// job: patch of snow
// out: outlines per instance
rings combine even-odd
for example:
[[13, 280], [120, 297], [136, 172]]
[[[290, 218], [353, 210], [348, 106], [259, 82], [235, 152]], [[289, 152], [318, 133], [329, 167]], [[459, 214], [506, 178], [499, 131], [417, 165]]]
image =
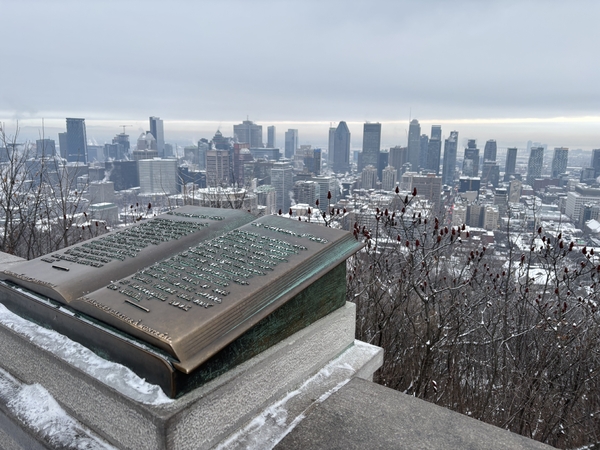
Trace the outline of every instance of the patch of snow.
[[0, 368], [0, 398], [5, 401], [8, 408], [22, 423], [39, 435], [46, 441], [56, 447], [75, 448], [84, 450], [89, 449], [97, 449], [116, 450], [115, 448], [101, 439], [85, 428], [78, 422], [67, 414], [50, 394], [39, 384], [26, 385], [19, 382], [8, 373]]
[[52, 353], [66, 362], [95, 378], [133, 400], [150, 405], [157, 405], [174, 402], [156, 385], [150, 384], [123, 365], [105, 360], [84, 346], [53, 330], [47, 329], [26, 320], [8, 310], [4, 305], [0, 304], [0, 323], [10, 329], [23, 336], [36, 345]]

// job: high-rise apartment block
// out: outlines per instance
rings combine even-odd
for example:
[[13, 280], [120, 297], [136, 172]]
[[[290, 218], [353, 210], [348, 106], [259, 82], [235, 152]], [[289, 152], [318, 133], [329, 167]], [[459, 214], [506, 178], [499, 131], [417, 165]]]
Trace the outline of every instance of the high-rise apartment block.
[[361, 176], [362, 188], [365, 189], [375, 189], [377, 186], [377, 168], [372, 165], [368, 165], [363, 168]]
[[159, 157], [164, 158], [165, 156], [165, 146], [164, 135], [163, 120], [158, 117], [151, 116], [153, 117], [149, 117], [150, 132], [156, 140], [156, 149], [158, 152]]
[[87, 165], [87, 139], [85, 123], [85, 119], [73, 118], [66, 118], [66, 125], [67, 130], [66, 135], [66, 158], [68, 162], [79, 162]]
[[259, 148], [263, 147], [263, 143], [262, 126], [258, 125], [253, 122], [249, 120], [246, 120], [241, 123], [243, 124], [234, 125], [234, 136], [237, 140], [238, 143], [245, 143], [249, 144], [250, 148]]
[[378, 168], [379, 160], [381, 137], [381, 123], [365, 123], [363, 129], [362, 165], [359, 169], [360, 170], [369, 165]]
[[453, 185], [455, 172], [457, 155], [458, 137], [458, 131], [452, 131], [449, 137], [445, 140], [444, 149], [444, 153], [442, 174], [442, 178], [443, 184], [448, 185]]
[[350, 144], [351, 134], [345, 121], [341, 121], [335, 130], [333, 152], [334, 152], [333, 159], [333, 171], [336, 173], [342, 174], [350, 171]]
[[416, 172], [419, 168], [419, 158], [421, 142], [421, 128], [418, 120], [415, 119], [410, 122], [409, 128], [408, 141], [408, 161], [411, 165], [411, 171]]
[[382, 190], [390, 192], [395, 190], [397, 179], [397, 172], [395, 168], [391, 166], [387, 166], [382, 172]]
[[554, 149], [554, 153], [552, 163], [552, 178], [556, 178], [560, 175], [566, 173], [567, 169], [568, 157], [568, 148], [560, 147], [559, 149], [558, 147]]
[[507, 151], [506, 157], [505, 170], [504, 181], [509, 181], [510, 177], [516, 173], [517, 148], [508, 148]]
[[165, 159], [155, 158], [153, 159], [143, 159], [138, 161], [138, 167], [140, 186], [140, 194], [145, 195], [171, 195], [177, 193], [177, 159]]
[[231, 169], [230, 160], [230, 153], [228, 150], [210, 149], [206, 153], [206, 177], [207, 187], [216, 187], [229, 186]]
[[426, 134], [422, 134], [420, 138], [419, 164], [419, 170], [421, 170], [426, 169], [428, 157], [429, 138]]
[[285, 133], [285, 158], [292, 159], [298, 147], [298, 129], [288, 129]]
[[529, 185], [533, 185], [533, 181], [537, 178], [540, 178], [542, 174], [544, 153], [544, 147], [531, 147], [530, 154], [528, 163], [527, 176], [527, 182]]
[[267, 147], [270, 148], [276, 148], [276, 127], [274, 126], [269, 126], [267, 129]]
[[329, 129], [328, 142], [328, 151], [327, 149], [328, 157], [328, 163], [329, 167], [333, 167], [334, 156], [334, 152], [335, 134], [336, 128], [334, 127], [330, 127]]
[[284, 162], [275, 162], [271, 169], [271, 185], [275, 188], [276, 194], [276, 209], [281, 211], [286, 215], [291, 205], [291, 198], [293, 195], [293, 170], [291, 164]]

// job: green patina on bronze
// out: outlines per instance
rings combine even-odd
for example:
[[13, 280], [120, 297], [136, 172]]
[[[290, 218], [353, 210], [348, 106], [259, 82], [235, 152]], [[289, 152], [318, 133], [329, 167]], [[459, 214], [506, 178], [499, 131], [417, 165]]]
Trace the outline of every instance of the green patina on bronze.
[[180, 372], [176, 373], [176, 383], [179, 387], [179, 396], [219, 376], [260, 353], [339, 308], [345, 304], [346, 292], [346, 266], [344, 261], [293, 298], [204, 363], [201, 367], [188, 376]]

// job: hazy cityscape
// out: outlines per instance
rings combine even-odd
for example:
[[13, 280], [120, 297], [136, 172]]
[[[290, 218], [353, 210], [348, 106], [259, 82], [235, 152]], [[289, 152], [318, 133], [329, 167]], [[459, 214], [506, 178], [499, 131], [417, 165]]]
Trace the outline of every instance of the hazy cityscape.
[[[97, 2], [8, 0], [1, 6], [8, 19], [0, 28], [4, 69], [0, 73], [0, 252], [29, 260], [49, 255], [70, 262], [69, 247], [114, 231], [124, 231], [184, 205], [237, 210], [254, 221], [290, 219], [298, 226], [336, 228], [360, 250], [339, 265], [340, 293], [353, 309], [356, 339], [385, 350], [374, 382], [555, 447], [582, 450], [596, 448], [600, 440], [600, 320], [600, 110], [600, 61], [594, 56], [600, 37], [598, 2], [421, 2], [399, 1], [214, 2], [156, 1]], [[90, 249], [85, 264], [99, 264]]]

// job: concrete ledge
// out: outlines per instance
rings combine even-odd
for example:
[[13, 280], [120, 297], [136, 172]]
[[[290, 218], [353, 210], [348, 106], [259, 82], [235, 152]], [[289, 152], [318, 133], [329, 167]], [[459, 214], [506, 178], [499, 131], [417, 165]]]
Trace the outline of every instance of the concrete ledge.
[[554, 448], [413, 397], [373, 383], [354, 378], [322, 403], [315, 406], [305, 419], [301, 422], [276, 446], [276, 450], [339, 449], [347, 450], [378, 449], [408, 449], [487, 450], [541, 450]]
[[[27, 384], [40, 383], [69, 415], [118, 448], [129, 449], [155, 449], [210, 448], [243, 426], [267, 407], [290, 391], [296, 389], [333, 359], [354, 345], [355, 305], [348, 303], [346, 305], [209, 383], [170, 403], [156, 406], [138, 403], [47, 351], [30, 342], [28, 337], [20, 335], [4, 326], [0, 326], [0, 365], [12, 375]], [[374, 360], [370, 367], [378, 367], [378, 362]], [[362, 375], [369, 378], [368, 369]]]

